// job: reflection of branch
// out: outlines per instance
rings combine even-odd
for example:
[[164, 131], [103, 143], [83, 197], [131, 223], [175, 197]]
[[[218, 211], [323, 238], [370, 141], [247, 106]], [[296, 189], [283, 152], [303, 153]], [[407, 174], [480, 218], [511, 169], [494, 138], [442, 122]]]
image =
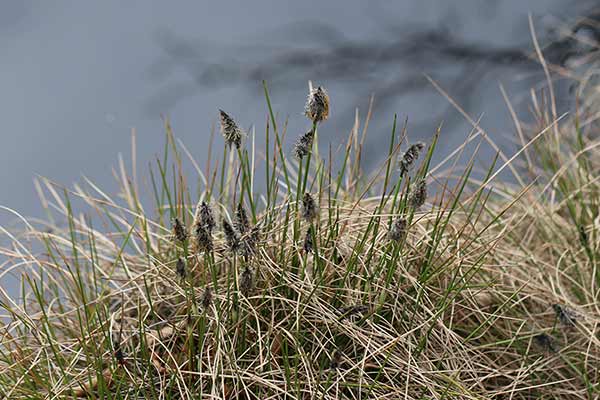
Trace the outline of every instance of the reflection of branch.
[[[518, 47], [495, 48], [485, 44], [468, 43], [441, 29], [421, 32], [407, 33], [392, 29], [387, 40], [347, 40], [339, 32], [322, 24], [313, 24], [304, 22], [300, 25], [292, 25], [287, 33], [277, 35], [278, 39], [294, 36], [302, 36], [310, 41], [310, 45], [283, 48], [264, 45], [238, 48], [233, 51], [222, 46], [213, 46], [209, 51], [169, 31], [163, 31], [156, 39], [166, 58], [153, 67], [152, 76], [158, 79], [166, 77], [174, 67], [182, 67], [189, 75], [191, 81], [166, 85], [157, 97], [148, 103], [147, 108], [154, 113], [173, 106], [184, 97], [191, 95], [203, 88], [217, 88], [238, 85], [254, 84], [263, 79], [267, 79], [274, 85], [294, 81], [306, 81], [318, 76], [320, 81], [336, 81], [351, 82], [353, 89], [364, 87], [376, 93], [380, 105], [393, 104], [384, 100], [430, 89], [421, 73], [426, 70], [430, 75], [443, 74], [458, 69], [459, 73], [453, 79], [461, 83], [455, 92], [462, 104], [468, 104], [473, 89], [489, 70], [498, 67], [517, 69], [526, 69], [536, 66], [536, 61], [530, 55], [528, 50]], [[543, 50], [548, 62], [563, 64], [573, 53], [574, 45], [572, 37], [551, 43]], [[215, 59], [208, 60], [204, 54], [211, 54]], [[473, 63], [478, 69], [477, 73], [473, 72]], [[320, 34], [325, 40], [316, 40]]]

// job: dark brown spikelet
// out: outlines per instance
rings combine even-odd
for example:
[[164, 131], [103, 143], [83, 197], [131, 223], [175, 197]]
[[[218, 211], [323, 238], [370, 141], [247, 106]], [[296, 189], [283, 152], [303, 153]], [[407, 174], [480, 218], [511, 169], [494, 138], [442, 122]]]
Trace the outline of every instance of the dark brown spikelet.
[[407, 220], [403, 217], [399, 217], [395, 220], [394, 220], [387, 235], [390, 240], [398, 242], [400, 241], [405, 237], [407, 225]]
[[250, 224], [248, 216], [246, 210], [242, 204], [240, 203], [237, 208], [235, 218], [235, 226], [239, 233], [243, 235], [249, 230]]
[[330, 365], [330, 369], [337, 369], [340, 367], [341, 361], [341, 354], [339, 350], [337, 348], [333, 353], [331, 357]]
[[196, 212], [194, 218], [194, 223], [195, 225], [199, 224], [211, 235], [213, 230], [215, 227], [215, 221], [212, 210], [208, 204], [203, 200], [196, 208]]
[[234, 146], [239, 150], [241, 146], [241, 141], [244, 134], [242, 130], [238, 126], [234, 120], [228, 114], [222, 110], [218, 110], [220, 111], [220, 120], [221, 132], [223, 135], [227, 144], [230, 146]]
[[254, 280], [253, 271], [247, 266], [243, 271], [239, 279], [239, 290], [244, 296], [248, 296], [252, 290], [254, 286]]
[[305, 193], [302, 200], [302, 218], [309, 222], [316, 218], [318, 209], [315, 201], [313, 197], [310, 193]]
[[323, 87], [319, 86], [311, 90], [308, 96], [305, 107], [305, 115], [311, 120], [315, 123], [323, 121], [327, 119], [329, 115], [330, 106], [329, 97], [326, 91]]
[[226, 218], [223, 218], [222, 223], [223, 230], [227, 244], [228, 248], [234, 253], [238, 252], [240, 245], [240, 240], [238, 234], [233, 227]]
[[179, 218], [175, 217], [173, 221], [173, 225], [172, 230], [173, 230], [173, 234], [177, 242], [182, 243], [187, 239], [187, 235], [185, 227], [183, 225], [179, 219]]
[[242, 244], [242, 255], [249, 259], [253, 257], [256, 254], [259, 241], [260, 241], [261, 228], [258, 224], [251, 228], [249, 232], [244, 235], [241, 240]]
[[208, 252], [213, 249], [213, 242], [212, 237], [208, 230], [204, 226], [200, 224], [195, 224], [193, 233], [194, 241], [196, 247], [196, 251], [201, 251]]
[[293, 153], [296, 158], [300, 160], [309, 154], [312, 149], [313, 142], [314, 136], [314, 132], [312, 129], [306, 133], [299, 138], [294, 145]]
[[207, 286], [204, 291], [201, 298], [201, 302], [202, 306], [205, 310], [209, 308], [212, 303], [212, 293], [211, 288]]
[[417, 142], [410, 146], [402, 156], [400, 160], [400, 170], [402, 174], [406, 173], [411, 170], [414, 165], [414, 163], [417, 159], [425, 146], [424, 142]]
[[176, 271], [177, 275], [181, 278], [185, 278], [186, 276], [186, 266], [185, 262], [183, 258], [179, 257], [176, 263]]
[[543, 349], [544, 351], [549, 352], [556, 353], [558, 349], [557, 348], [555, 341], [553, 337], [545, 333], [540, 333], [534, 337], [534, 339], [537, 345]]
[[427, 188], [426, 183], [424, 179], [417, 182], [412, 191], [410, 195], [409, 201], [411, 206], [415, 209], [419, 209], [425, 203], [427, 196]]
[[575, 312], [569, 308], [560, 304], [553, 304], [552, 306], [555, 312], [556, 316], [562, 325], [566, 327], [572, 327], [576, 325], [577, 317]]
[[306, 232], [303, 245], [303, 250], [307, 253], [309, 253], [313, 251], [314, 247], [312, 231], [312, 227], [310, 227]]
[[120, 346], [120, 345], [117, 344], [116, 346], [115, 353], [114, 351], [115, 358], [119, 366], [120, 365], [125, 365], [125, 358], [122, 350]]

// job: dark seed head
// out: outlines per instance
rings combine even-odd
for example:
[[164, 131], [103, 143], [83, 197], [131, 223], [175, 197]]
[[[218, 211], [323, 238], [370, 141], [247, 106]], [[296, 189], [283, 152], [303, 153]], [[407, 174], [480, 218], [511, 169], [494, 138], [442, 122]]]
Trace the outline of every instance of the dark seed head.
[[331, 356], [330, 369], [337, 369], [340, 367], [341, 361], [341, 353], [336, 349]]
[[238, 234], [226, 218], [223, 218], [222, 221], [223, 232], [224, 232], [228, 248], [234, 253], [238, 252], [240, 245], [240, 240]]
[[249, 229], [250, 225], [248, 216], [246, 210], [242, 204], [240, 203], [236, 211], [235, 220], [235, 226], [240, 234], [245, 234]]
[[552, 306], [555, 312], [556, 316], [562, 325], [566, 327], [572, 327], [576, 325], [577, 317], [576, 313], [568, 307], [558, 304], [553, 304]]
[[323, 87], [319, 86], [319, 87], [312, 89], [308, 96], [307, 101], [305, 107], [305, 115], [311, 120], [315, 123], [326, 120], [329, 115], [329, 110], [330, 106], [329, 101], [329, 97], [326, 91]]
[[125, 363], [125, 359], [124, 354], [122, 350], [121, 346], [119, 342], [115, 342], [114, 347], [114, 355], [116, 360], [119, 365], [124, 365]]
[[558, 351], [557, 350], [556, 344], [554, 338], [549, 335], [545, 333], [540, 333], [534, 337], [534, 339], [538, 346], [545, 350], [543, 351], [552, 352], [554, 353]]
[[402, 156], [400, 160], [400, 170], [403, 174], [409, 171], [413, 168], [414, 163], [419, 156], [421, 152], [425, 146], [425, 144], [421, 142], [417, 142], [410, 146]]
[[181, 243], [186, 241], [185, 240], [187, 239], [187, 235], [185, 227], [183, 225], [179, 219], [179, 218], [175, 217], [173, 221], [173, 227], [172, 227], [174, 238], [175, 236], [176, 241]]
[[194, 224], [194, 238], [197, 252], [198, 251], [210, 252], [213, 248], [213, 242], [212, 237], [205, 227], [200, 224]]
[[307, 253], [308, 253], [312, 252], [314, 247], [313, 238], [313, 231], [311, 226], [306, 232], [303, 245], [303, 250]]
[[427, 188], [426, 183], [424, 179], [417, 182], [411, 193], [409, 200], [410, 204], [414, 209], [418, 209], [423, 206], [426, 200], [427, 196]]
[[234, 146], [239, 150], [241, 146], [241, 141], [244, 134], [242, 130], [238, 126], [234, 120], [228, 114], [222, 110], [218, 110], [220, 111], [220, 118], [221, 132], [223, 135], [227, 144], [230, 146]]
[[179, 277], [184, 278], [186, 277], [186, 266], [185, 262], [183, 258], [179, 257], [176, 263], [176, 272]]
[[239, 284], [239, 288], [241, 292], [244, 296], [247, 296], [252, 290], [254, 286], [254, 280], [253, 273], [250, 267], [246, 267], [243, 271], [240, 277]]
[[314, 199], [310, 193], [305, 193], [302, 200], [302, 216], [305, 220], [309, 222], [315, 219], [317, 215], [317, 207], [316, 203]]
[[211, 288], [207, 286], [204, 291], [201, 298], [201, 302], [204, 309], [208, 309], [212, 303], [212, 293]]
[[256, 253], [258, 244], [260, 240], [261, 228], [258, 224], [253, 227], [241, 238], [242, 246], [242, 255], [249, 259], [253, 257]]
[[304, 158], [312, 149], [313, 142], [314, 136], [314, 132], [312, 129], [306, 133], [299, 138], [294, 145], [293, 153], [296, 158], [300, 160]]
[[395, 220], [394, 220], [388, 232], [388, 238], [393, 241], [399, 242], [403, 239], [406, 233], [407, 224], [407, 220], [403, 217], [399, 217]]
[[213, 215], [212, 210], [208, 204], [204, 201], [203, 201], [197, 205], [195, 214], [194, 219], [194, 225], [199, 225], [203, 227], [208, 233], [208, 234], [212, 234], [212, 232], [215, 226], [215, 220]]

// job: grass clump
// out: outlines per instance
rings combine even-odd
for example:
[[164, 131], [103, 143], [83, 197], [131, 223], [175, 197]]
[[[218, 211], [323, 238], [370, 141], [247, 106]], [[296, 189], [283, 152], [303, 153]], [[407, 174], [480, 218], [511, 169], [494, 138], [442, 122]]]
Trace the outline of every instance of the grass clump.
[[[437, 166], [431, 165], [439, 131], [427, 146], [417, 142], [401, 153], [408, 132], [393, 120], [386, 160], [370, 175], [361, 168], [362, 142], [357, 121], [340, 153], [318, 154], [318, 132], [329, 114], [330, 98], [321, 86], [311, 91], [305, 109], [313, 127], [287, 150], [265, 86], [269, 116], [264, 153], [249, 152], [242, 142], [243, 134], [229, 114], [220, 113], [225, 143], [222, 161], [191, 177], [183, 173], [183, 156], [168, 123], [166, 146], [148, 176], [154, 204], [145, 206], [135, 171], [120, 170], [121, 200], [110, 197], [93, 184], [66, 189], [44, 178], [37, 183], [48, 217], [47, 223], [24, 222], [24, 229], [1, 253], [9, 259], [5, 271], [21, 271], [21, 299], [1, 298], [0, 394], [9, 399], [90, 398], [190, 399], [195, 398], [252, 399], [285, 398], [335, 399], [342, 398], [471, 399], [598, 398], [600, 372], [598, 323], [600, 282], [598, 225], [600, 197], [598, 152], [592, 125], [578, 126], [578, 117], [559, 123], [540, 112], [538, 134], [519, 151], [537, 162], [519, 164], [519, 158], [499, 154], [483, 172], [475, 164], [476, 154], [469, 154], [468, 143], [484, 143], [478, 132]], [[504, 169], [526, 172], [517, 179], [502, 183], [495, 178]], [[265, 179], [259, 178], [256, 162], [263, 155]], [[84, 203], [87, 214], [77, 214], [74, 206]], [[509, 182], [524, 181], [530, 171], [534, 175], [523, 186]], [[190, 189], [197, 180], [198, 194]]]

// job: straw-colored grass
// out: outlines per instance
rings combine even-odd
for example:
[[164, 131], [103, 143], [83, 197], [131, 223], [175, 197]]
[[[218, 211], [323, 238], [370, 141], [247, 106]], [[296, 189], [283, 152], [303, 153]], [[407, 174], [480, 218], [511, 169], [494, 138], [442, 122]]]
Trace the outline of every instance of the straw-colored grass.
[[[270, 119], [263, 132], [266, 142], [263, 152], [255, 151], [251, 136], [238, 146], [238, 127], [228, 114], [223, 158], [201, 171], [187, 149], [176, 142], [168, 122], [165, 148], [148, 177], [121, 165], [116, 174], [122, 191], [114, 198], [90, 182], [68, 189], [42, 178], [37, 186], [49, 219], [44, 223], [23, 221], [23, 231], [7, 234], [12, 243], [0, 252], [9, 260], [0, 273], [22, 276], [21, 299], [2, 296], [3, 323], [0, 327], [0, 396], [10, 399], [106, 398], [117, 399], [292, 399], [597, 399], [600, 392], [599, 296], [600, 292], [599, 145], [593, 122], [582, 127], [579, 116], [559, 118], [537, 110], [538, 128], [525, 129], [532, 136], [513, 157], [500, 153], [482, 170], [476, 162], [479, 146], [493, 146], [488, 136], [477, 126], [462, 146], [437, 165], [431, 163], [439, 132], [427, 144], [408, 151], [406, 131], [394, 122], [383, 164], [369, 175], [361, 171], [363, 135], [357, 121], [340, 152], [319, 141], [318, 129], [327, 129], [325, 118], [314, 118], [307, 152], [283, 145], [281, 121], [277, 121], [264, 86]], [[210, 205], [216, 225], [213, 229], [195, 213], [201, 200]], [[325, 115], [312, 108], [319, 101], [307, 102], [308, 116]], [[507, 182], [498, 181], [503, 172], [513, 173]], [[186, 176], [187, 163], [196, 172]], [[175, 217], [180, 225], [173, 231]]]

